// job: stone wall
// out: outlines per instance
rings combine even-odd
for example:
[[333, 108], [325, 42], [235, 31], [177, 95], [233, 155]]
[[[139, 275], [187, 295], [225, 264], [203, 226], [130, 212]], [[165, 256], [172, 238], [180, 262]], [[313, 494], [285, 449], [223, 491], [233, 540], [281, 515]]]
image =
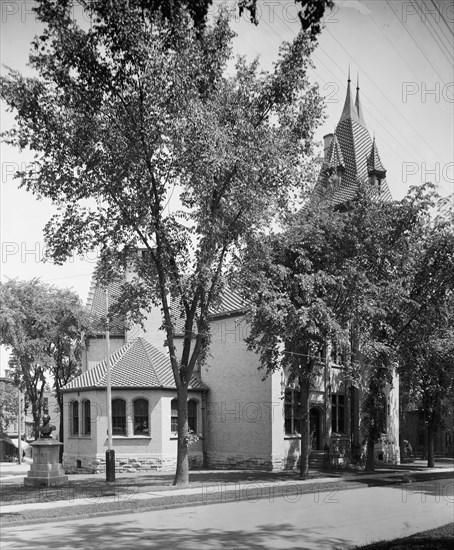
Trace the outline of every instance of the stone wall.
[[[154, 471], [163, 472], [174, 472], [176, 469], [176, 457], [165, 458], [163, 457], [145, 457], [135, 456], [133, 457], [120, 457], [115, 459], [115, 469], [116, 473], [129, 473], [150, 472]], [[63, 462], [64, 469], [67, 474], [104, 473], [106, 469], [105, 457], [87, 457], [65, 456]], [[203, 462], [201, 454], [189, 456], [189, 461], [190, 469], [198, 469], [202, 467]], [[79, 462], [81, 467], [77, 467]]]

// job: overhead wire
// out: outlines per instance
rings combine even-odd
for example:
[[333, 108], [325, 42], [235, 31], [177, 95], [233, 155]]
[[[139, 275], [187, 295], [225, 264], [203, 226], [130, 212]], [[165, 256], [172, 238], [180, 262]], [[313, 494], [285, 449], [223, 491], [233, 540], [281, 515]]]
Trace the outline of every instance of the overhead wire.
[[[449, 43], [450, 42], [449, 38], [444, 35], [442, 29], [435, 27], [431, 17], [426, 17], [426, 27], [434, 42], [440, 50], [444, 56], [448, 63], [452, 65], [453, 56], [452, 47], [450, 51], [444, 41], [440, 37], [438, 33], [442, 34], [444, 39]], [[422, 5], [426, 6], [424, 0], [420, 0], [422, 1]], [[409, 0], [414, 5], [415, 0]]]
[[[422, 155], [413, 142], [409, 142], [400, 129], [396, 127], [393, 123], [384, 124], [380, 120], [389, 120], [380, 109], [375, 106], [375, 109], [378, 110], [379, 117], [373, 117], [383, 132], [398, 143], [402, 150], [406, 152], [410, 157], [416, 155], [418, 159]], [[418, 136], [435, 155], [438, 156], [427, 141], [409, 121], [404, 118], [402, 114], [379, 87], [378, 91], [405, 122], [411, 126]], [[327, 65], [315, 54], [314, 56], [317, 61], [320, 61], [325, 68], [334, 78], [338, 83], [339, 79]], [[402, 162], [402, 158], [398, 156], [393, 148], [387, 148], [386, 141], [384, 146], [398, 162]], [[350, 54], [331, 32], [328, 32], [332, 37], [349, 57], [352, 58]], [[358, 66], [361, 70], [361, 74], [365, 74], [367, 78], [371, 79], [365, 69], [358, 64]], [[318, 46], [322, 53], [330, 59], [331, 58], [321, 45]], [[370, 113], [368, 107], [362, 106], [366, 113]], [[290, 29], [290, 27], [278, 16], [282, 23]], [[394, 131], [392, 134], [388, 126], [391, 125]], [[407, 144], [413, 149], [413, 153], [408, 149]], [[401, 136], [401, 140], [396, 137], [396, 133]]]
[[431, 0], [432, 3], [437, 11], [440, 15], [441, 18], [444, 22], [446, 26], [453, 36], [454, 36], [454, 32], [453, 28], [449, 25], [444, 16], [434, 1], [435, 0]]
[[404, 29], [423, 56], [427, 61], [430, 67], [434, 70], [441, 82], [443, 81], [443, 78], [439, 72], [435, 62], [429, 58], [424, 50], [414, 36], [413, 32], [411, 30], [409, 25], [405, 25], [401, 18], [400, 18], [398, 13], [395, 11], [391, 1], [389, 0], [385, 0], [387, 4], [396, 17], [399, 21], [401, 25]]

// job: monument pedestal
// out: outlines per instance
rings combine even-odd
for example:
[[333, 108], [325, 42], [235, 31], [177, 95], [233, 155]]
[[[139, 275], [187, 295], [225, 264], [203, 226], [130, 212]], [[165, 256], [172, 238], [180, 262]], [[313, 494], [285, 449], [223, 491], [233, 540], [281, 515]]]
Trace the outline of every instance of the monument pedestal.
[[63, 444], [55, 440], [51, 437], [43, 437], [31, 443], [33, 455], [33, 461], [30, 470], [24, 480], [24, 485], [44, 486], [61, 485], [68, 482], [68, 477], [65, 473], [62, 466], [59, 462], [59, 449]]

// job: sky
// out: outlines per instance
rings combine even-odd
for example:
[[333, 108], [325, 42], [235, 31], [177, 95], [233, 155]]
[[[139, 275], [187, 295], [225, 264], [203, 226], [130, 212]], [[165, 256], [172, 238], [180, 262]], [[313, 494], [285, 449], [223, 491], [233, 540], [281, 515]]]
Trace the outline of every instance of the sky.
[[[311, 80], [318, 83], [326, 104], [326, 121], [317, 129], [316, 138], [321, 143], [324, 135], [333, 131], [340, 117], [345, 98], [348, 72], [350, 67], [353, 92], [359, 75], [360, 91], [365, 120], [371, 134], [375, 135], [382, 162], [387, 171], [387, 181], [394, 199], [402, 198], [410, 186], [429, 181], [438, 184], [440, 193], [445, 196], [454, 192], [454, 81], [453, 54], [454, 0], [338, 0], [333, 10], [324, 17], [324, 27], [313, 59], [315, 67], [311, 72]], [[63, 288], [72, 288], [86, 302], [97, 252], [74, 259], [62, 266], [41, 262], [45, 249], [42, 229], [55, 211], [49, 201], [39, 201], [31, 194], [18, 188], [18, 181], [13, 178], [13, 173], [31, 161], [31, 154], [11, 148], [2, 142], [0, 150], [1, 170], [0, 201], [1, 281], [12, 279], [27, 280], [37, 276], [44, 282]], [[291, 41], [300, 26], [294, 0], [258, 0], [259, 25], [253, 26], [245, 16], [239, 18], [234, 1], [214, 1], [211, 10], [213, 15], [224, 6], [232, 15], [232, 26], [237, 34], [234, 43], [234, 52], [251, 60], [258, 57], [262, 68], [270, 70], [283, 41]], [[32, 10], [34, 1], [0, 1], [1, 29], [0, 58], [4, 75], [6, 65], [26, 75], [32, 74], [27, 66], [30, 42], [41, 29]], [[0, 114], [1, 130], [9, 129], [15, 120], [2, 104]], [[87, 20], [76, 1], [73, 12], [78, 20]], [[0, 371], [4, 369], [6, 357], [3, 349], [0, 358]]]

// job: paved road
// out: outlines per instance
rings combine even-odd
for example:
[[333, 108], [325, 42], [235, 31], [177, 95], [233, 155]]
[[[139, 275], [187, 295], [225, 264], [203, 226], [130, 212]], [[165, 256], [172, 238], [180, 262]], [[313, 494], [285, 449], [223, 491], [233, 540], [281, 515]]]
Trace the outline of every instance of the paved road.
[[248, 488], [249, 501], [235, 502], [113, 516], [7, 528], [2, 529], [1, 549], [101, 549], [217, 550], [224, 549], [270, 550], [275, 549], [297, 550], [306, 549], [346, 549], [380, 539], [391, 539], [445, 524], [453, 520], [454, 487], [452, 478], [430, 482], [301, 495], [292, 490], [284, 497], [270, 494], [267, 499], [255, 500], [253, 487]]

